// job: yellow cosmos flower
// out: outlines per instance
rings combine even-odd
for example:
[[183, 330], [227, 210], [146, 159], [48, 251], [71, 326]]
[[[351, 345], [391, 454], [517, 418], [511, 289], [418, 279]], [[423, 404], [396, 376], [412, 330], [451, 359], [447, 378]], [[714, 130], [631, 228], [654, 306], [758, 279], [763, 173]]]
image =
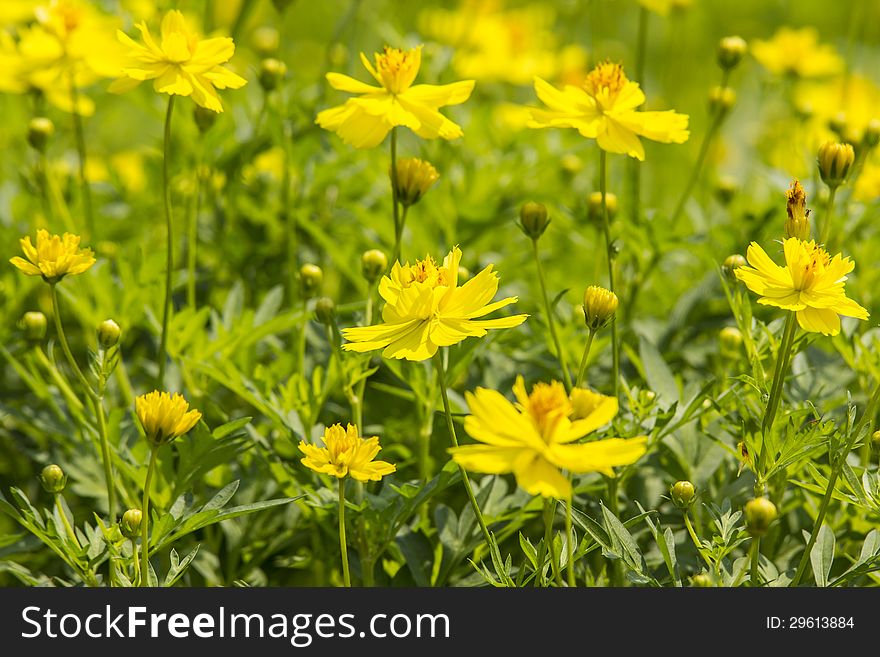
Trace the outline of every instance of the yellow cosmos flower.
[[831, 258], [826, 250], [814, 242], [791, 237], [782, 242], [786, 264], [785, 268], [777, 265], [757, 243], [752, 242], [747, 251], [748, 266], [741, 266], [734, 270], [736, 277], [744, 282], [748, 288], [760, 296], [757, 302], [795, 312], [800, 326], [806, 331], [817, 332], [827, 335], [837, 335], [840, 330], [840, 315], [866, 320], [869, 316], [868, 311], [857, 303], [846, 297], [844, 287], [847, 276], [854, 268], [855, 264], [850, 258], [838, 254]]
[[832, 46], [825, 44], [820, 44], [817, 29], [810, 27], [796, 29], [781, 27], [771, 39], [766, 41], [758, 40], [751, 44], [750, 51], [760, 64], [774, 75], [789, 75], [801, 78], [811, 78], [833, 75], [842, 71], [845, 63]]
[[581, 88], [567, 84], [562, 91], [539, 78], [534, 79], [537, 97], [548, 106], [550, 110], [532, 109], [532, 119], [528, 125], [533, 128], [561, 127], [577, 129], [582, 136], [596, 140], [600, 148], [611, 153], [623, 153], [640, 160], [644, 160], [644, 151], [639, 136], [665, 143], [684, 143], [688, 138], [688, 116], [671, 111], [636, 111], [646, 100], [638, 84], [627, 79], [621, 66], [610, 62], [602, 62], [588, 74]]
[[29, 276], [42, 276], [47, 283], [56, 283], [68, 274], [80, 274], [89, 269], [96, 261], [93, 252], [90, 248], [78, 248], [82, 237], [65, 232], [62, 236], [49, 234], [46, 230], [41, 229], [37, 231], [36, 246], [31, 242], [30, 235], [21, 239], [20, 244], [26, 259], [17, 256], [10, 259], [11, 264]]
[[342, 346], [347, 351], [366, 352], [383, 348], [383, 357], [421, 361], [433, 357], [439, 347], [454, 345], [469, 337], [483, 337], [489, 329], [517, 327], [528, 317], [524, 314], [485, 320], [477, 319], [517, 301], [517, 297], [508, 297], [490, 304], [498, 288], [498, 277], [491, 264], [459, 288], [458, 284], [459, 268], [462, 252], [455, 246], [438, 267], [430, 256], [411, 265], [395, 263], [389, 275], [383, 277], [379, 285], [379, 293], [386, 302], [382, 315], [384, 323], [372, 326], [343, 329], [342, 334], [350, 341]]
[[360, 95], [347, 100], [345, 104], [319, 112], [315, 122], [323, 128], [335, 132], [347, 143], [357, 148], [371, 148], [382, 142], [389, 131], [396, 126], [406, 126], [425, 139], [454, 139], [462, 136], [462, 128], [438, 112], [439, 107], [463, 103], [470, 95], [474, 86], [473, 79], [445, 85], [413, 84], [421, 66], [421, 46], [407, 51], [386, 47], [382, 54], [375, 54], [375, 67], [362, 52], [360, 61], [380, 85], [376, 87], [337, 73], [327, 73], [326, 78], [334, 89]]
[[143, 37], [144, 45], [137, 43], [121, 31], [117, 32], [118, 39], [127, 47], [128, 62], [123, 65], [122, 76], [110, 86], [110, 92], [119, 93], [135, 88], [144, 80], [153, 80], [154, 91], [171, 95], [191, 96], [198, 105], [218, 113], [224, 110], [216, 90], [228, 88], [237, 89], [246, 84], [246, 80], [223, 66], [233, 56], [235, 47], [232, 39], [227, 37], [206, 39], [200, 39], [197, 34], [189, 29], [181, 12], [173, 9], [165, 15], [161, 24], [161, 42], [155, 41], [145, 23], [135, 24]]
[[513, 473], [519, 486], [531, 494], [566, 499], [571, 498], [571, 488], [568, 478], [562, 474], [561, 469], [574, 473], [601, 472], [609, 476], [614, 476], [613, 467], [632, 464], [646, 452], [646, 436], [628, 439], [613, 438], [578, 444], [572, 443], [610, 422], [618, 410], [618, 400], [584, 389], [575, 389], [569, 398], [561, 382], [537, 383], [527, 395], [523, 377], [519, 376], [513, 388], [517, 403], [512, 403], [496, 391], [480, 388], [473, 393], [466, 393], [466, 400], [471, 414], [465, 418], [465, 430], [474, 438], [484, 444], [455, 447], [449, 450], [454, 461], [466, 469], [487, 474]]
[[325, 447], [320, 447], [301, 441], [298, 447], [306, 456], [300, 462], [316, 472], [331, 475], [340, 479], [349, 476], [359, 481], [378, 481], [384, 476], [396, 471], [396, 466], [387, 462], [373, 460], [381, 449], [378, 437], [361, 438], [355, 425], [348, 424], [346, 430], [338, 423], [325, 429], [323, 440]]
[[187, 433], [198, 423], [202, 416], [200, 412], [194, 409], [190, 411], [188, 403], [182, 395], [178, 393], [170, 394], [166, 392], [153, 391], [147, 394], [138, 396], [135, 401], [136, 414], [149, 442], [154, 445], [166, 444]]

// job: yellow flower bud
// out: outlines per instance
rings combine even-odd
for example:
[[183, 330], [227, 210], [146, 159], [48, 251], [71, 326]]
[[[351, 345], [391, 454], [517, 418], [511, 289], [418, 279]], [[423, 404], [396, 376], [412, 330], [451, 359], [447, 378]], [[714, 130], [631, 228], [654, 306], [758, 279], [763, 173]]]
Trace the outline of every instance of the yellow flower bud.
[[320, 290], [323, 280], [323, 272], [321, 268], [313, 264], [303, 264], [299, 271], [301, 288], [303, 296], [308, 299], [314, 297], [316, 293]]
[[702, 588], [712, 587], [713, 585], [711, 577], [705, 573], [700, 573], [695, 575], [690, 578], [691, 584], [693, 587]]
[[39, 152], [44, 152], [49, 140], [53, 135], [55, 130], [53, 122], [49, 119], [44, 117], [36, 117], [31, 119], [28, 125], [27, 139], [32, 148]]
[[549, 225], [550, 221], [546, 207], [542, 204], [530, 201], [524, 203], [520, 209], [520, 221], [519, 225], [525, 235], [535, 240], [541, 237]]
[[166, 392], [153, 391], [147, 394], [139, 396], [135, 399], [136, 414], [149, 443], [155, 446], [166, 444], [187, 433], [198, 423], [202, 416], [200, 412], [194, 409], [190, 410], [188, 403], [182, 395], [178, 393], [170, 394]]
[[710, 113], [714, 115], [725, 116], [732, 108], [736, 101], [736, 94], [735, 90], [729, 87], [715, 86], [710, 90], [708, 100]]
[[560, 159], [560, 164], [563, 172], [568, 175], [573, 175], [581, 171], [584, 165], [582, 159], [574, 153], [565, 153]]
[[670, 496], [675, 505], [679, 508], [686, 509], [692, 505], [696, 496], [695, 486], [689, 481], [683, 480], [675, 483], [670, 490]]
[[274, 55], [277, 51], [279, 46], [280, 38], [278, 30], [270, 26], [263, 26], [254, 30], [252, 34], [252, 46], [257, 53], [265, 58]]
[[733, 280], [735, 279], [734, 270], [747, 264], [745, 257], [740, 254], [730, 254], [725, 260], [722, 266], [722, 272], [729, 278]]
[[[590, 193], [588, 200], [588, 217], [593, 221], [598, 222], [602, 222], [602, 195], [600, 191]], [[609, 221], [613, 219], [616, 215], [618, 207], [618, 201], [616, 195], [612, 193], [606, 193], [606, 202], [608, 217]]]
[[42, 312], [34, 311], [24, 313], [21, 321], [21, 325], [25, 332], [26, 338], [30, 341], [37, 342], [41, 341], [45, 338], [47, 326], [47, 320], [45, 316]]
[[590, 286], [585, 289], [583, 304], [586, 325], [590, 330], [595, 331], [600, 329], [607, 325], [614, 315], [618, 307], [619, 303], [618, 297], [612, 292], [600, 286]]
[[794, 180], [786, 194], [787, 204], [787, 218], [784, 225], [785, 238], [796, 237], [801, 240], [810, 240], [810, 226], [809, 217], [810, 211], [806, 209], [806, 195], [805, 191], [798, 180]]
[[129, 539], [138, 538], [143, 517], [142, 511], [138, 509], [128, 509], [123, 515], [120, 524], [120, 530], [123, 536]]
[[108, 349], [117, 345], [121, 335], [121, 330], [118, 324], [111, 319], [107, 319], [100, 324], [97, 330], [98, 342], [103, 349]]
[[747, 531], [754, 537], [759, 537], [764, 535], [773, 521], [777, 518], [778, 514], [776, 506], [767, 497], [760, 497], [750, 500], [744, 507], [744, 513]]
[[718, 45], [717, 52], [717, 61], [720, 67], [725, 70], [732, 70], [739, 64], [745, 55], [748, 49], [746, 41], [738, 36], [729, 36], [721, 39]]
[[721, 347], [721, 354], [727, 356], [734, 356], [738, 354], [743, 342], [743, 338], [741, 332], [736, 327], [723, 327], [719, 333], [719, 339]]
[[880, 430], [873, 432], [871, 441], [874, 448], [880, 450]]
[[66, 486], [67, 478], [61, 467], [55, 464], [50, 464], [43, 469], [40, 475], [40, 480], [43, 487], [46, 491], [52, 494], [57, 494], [62, 492]]
[[819, 148], [818, 157], [819, 172], [824, 183], [834, 189], [844, 182], [855, 159], [855, 154], [852, 145], [845, 143], [826, 142]]
[[287, 66], [282, 62], [274, 58], [267, 58], [261, 61], [258, 78], [261, 86], [266, 92], [270, 92], [277, 88], [287, 74]]
[[362, 274], [367, 281], [371, 283], [375, 282], [387, 270], [388, 264], [387, 256], [380, 250], [376, 249], [372, 249], [362, 253]]
[[315, 315], [317, 320], [323, 324], [327, 325], [331, 325], [335, 319], [336, 311], [336, 305], [332, 298], [326, 297], [322, 297], [317, 300], [315, 306]]
[[402, 158], [397, 161], [396, 172], [396, 187], [397, 199], [403, 206], [408, 207], [416, 204], [439, 178], [439, 174], [432, 164], [427, 161], [416, 158]]

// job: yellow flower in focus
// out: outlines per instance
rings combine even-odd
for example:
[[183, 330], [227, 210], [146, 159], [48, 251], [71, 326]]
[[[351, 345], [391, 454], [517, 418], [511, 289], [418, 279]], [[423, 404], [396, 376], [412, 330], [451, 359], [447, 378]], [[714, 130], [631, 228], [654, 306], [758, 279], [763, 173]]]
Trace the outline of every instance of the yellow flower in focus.
[[758, 40], [751, 44], [750, 49], [753, 55], [761, 65], [774, 75], [788, 75], [800, 78], [812, 78], [828, 76], [842, 72], [845, 64], [833, 46], [820, 44], [817, 29], [810, 27], [796, 29], [781, 27], [771, 39], [766, 41]]
[[22, 272], [30, 276], [42, 276], [47, 283], [56, 283], [69, 274], [75, 275], [86, 272], [96, 261], [91, 248], [79, 249], [81, 237], [65, 232], [63, 236], [49, 234], [45, 229], [37, 230], [36, 247], [32, 243], [29, 235], [20, 240], [21, 247], [26, 259], [17, 256], [10, 259], [11, 263]]
[[517, 297], [509, 297], [489, 304], [498, 289], [498, 277], [491, 264], [461, 286], [458, 286], [459, 266], [462, 255], [458, 247], [454, 247], [438, 267], [430, 256], [411, 265], [395, 263], [389, 275], [383, 277], [379, 285], [379, 292], [386, 303], [382, 312], [383, 324], [343, 329], [342, 334], [349, 342], [343, 345], [344, 350], [361, 352], [383, 349], [383, 357], [421, 361], [433, 357], [439, 347], [454, 345], [469, 337], [481, 337], [486, 335], [488, 329], [511, 328], [519, 325], [528, 317], [524, 314], [485, 320], [479, 318], [517, 301]]
[[122, 77], [109, 86], [111, 92], [120, 93], [133, 89], [145, 80], [153, 80], [154, 91], [171, 95], [191, 96], [198, 105], [218, 113], [224, 111], [216, 89], [238, 89], [246, 84], [246, 80], [223, 66], [233, 56], [235, 48], [233, 40], [228, 37], [200, 39], [197, 34], [189, 29], [182, 13], [172, 9], [164, 17], [161, 24], [161, 41], [156, 43], [145, 23], [135, 24], [143, 37], [144, 45], [138, 44], [123, 32], [117, 32], [118, 39], [127, 49], [127, 59], [122, 68]]
[[375, 67], [362, 52], [360, 61], [380, 85], [376, 87], [337, 73], [327, 73], [326, 79], [334, 89], [359, 95], [347, 100], [345, 104], [322, 111], [317, 116], [316, 123], [323, 128], [335, 132], [347, 143], [357, 148], [371, 148], [382, 142], [389, 131], [396, 126], [406, 126], [425, 139], [441, 138], [451, 140], [462, 136], [462, 128], [438, 112], [439, 107], [464, 103], [473, 91], [474, 80], [467, 80], [445, 85], [413, 84], [421, 65], [421, 46], [407, 51], [386, 47], [383, 53], [375, 55]]
[[610, 62], [602, 62], [588, 74], [582, 87], [567, 85], [561, 91], [538, 77], [535, 81], [536, 94], [550, 109], [532, 109], [532, 119], [528, 126], [534, 128], [560, 127], [577, 129], [582, 136], [596, 140], [600, 148], [611, 153], [623, 153], [640, 160], [644, 160], [644, 151], [639, 136], [665, 143], [684, 143], [688, 138], [688, 116], [671, 111], [636, 111], [646, 100], [638, 84], [627, 79], [621, 66]]
[[646, 452], [646, 436], [629, 439], [612, 438], [579, 444], [571, 443], [611, 422], [618, 409], [618, 400], [584, 389], [576, 389], [569, 398], [561, 382], [537, 383], [527, 395], [523, 377], [519, 376], [513, 388], [517, 404], [512, 403], [496, 391], [479, 388], [474, 393], [466, 392], [466, 400], [471, 414], [465, 418], [465, 431], [482, 444], [460, 446], [449, 450], [454, 461], [468, 470], [490, 474], [513, 473], [519, 486], [531, 494], [566, 499], [571, 498], [571, 485], [561, 469], [574, 473], [599, 472], [614, 477], [613, 467], [632, 464]]
[[869, 315], [867, 310], [854, 301], [846, 297], [844, 287], [847, 276], [854, 268], [854, 261], [837, 253], [832, 259], [826, 250], [814, 242], [791, 237], [782, 242], [786, 264], [785, 268], [777, 265], [757, 243], [751, 242], [747, 252], [748, 265], [734, 269], [735, 276], [746, 284], [750, 290], [759, 295], [758, 303], [777, 307], [795, 312], [801, 328], [809, 332], [818, 332], [824, 335], [837, 335], [840, 330], [840, 315], [866, 320]]
[[149, 442], [155, 446], [169, 443], [175, 439], [188, 433], [198, 422], [202, 416], [200, 412], [194, 409], [190, 410], [188, 403], [180, 393], [170, 394], [166, 392], [153, 391], [147, 394], [139, 396], [135, 399], [136, 414]]
[[387, 462], [373, 460], [381, 449], [378, 437], [361, 438], [355, 425], [348, 424], [346, 430], [338, 423], [325, 429], [323, 439], [325, 447], [320, 447], [301, 441], [298, 448], [306, 456], [300, 461], [313, 471], [334, 476], [340, 479], [349, 476], [361, 482], [378, 481], [384, 476], [396, 472], [396, 466]]

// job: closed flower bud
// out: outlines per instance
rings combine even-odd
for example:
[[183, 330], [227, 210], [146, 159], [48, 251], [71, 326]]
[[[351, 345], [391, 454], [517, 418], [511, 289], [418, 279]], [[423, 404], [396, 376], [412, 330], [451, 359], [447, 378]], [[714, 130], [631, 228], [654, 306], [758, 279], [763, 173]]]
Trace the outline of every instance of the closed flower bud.
[[727, 177], [723, 177], [717, 181], [714, 191], [717, 199], [724, 205], [729, 205], [738, 191], [738, 184], [733, 178]]
[[722, 354], [728, 356], [733, 356], [738, 354], [743, 342], [743, 338], [740, 330], [734, 327], [723, 327], [719, 333], [719, 338]]
[[[590, 194], [588, 198], [588, 216], [592, 222], [602, 222], [602, 193], [597, 191]], [[607, 207], [608, 218], [610, 222], [616, 215], [618, 207], [618, 201], [616, 195], [612, 193], [606, 193], [606, 198], [605, 202]]]
[[361, 261], [362, 265], [362, 274], [367, 281], [372, 283], [379, 279], [385, 272], [388, 267], [388, 259], [384, 252], [376, 248], [363, 252]]
[[120, 530], [123, 536], [129, 539], [135, 539], [139, 534], [143, 515], [141, 510], [137, 509], [128, 509], [123, 515], [120, 524]]
[[252, 38], [252, 46], [257, 53], [265, 58], [274, 55], [277, 51], [279, 46], [280, 38], [278, 30], [270, 26], [262, 26], [253, 31]]
[[834, 189], [844, 182], [855, 159], [854, 149], [851, 144], [845, 143], [826, 142], [819, 148], [818, 157], [819, 172], [824, 183]]
[[880, 450], [880, 430], [873, 432], [871, 441], [874, 448]]
[[734, 270], [747, 264], [745, 257], [740, 254], [730, 254], [725, 260], [722, 266], [722, 271], [726, 276], [732, 280], [735, 280]]
[[[396, 171], [396, 191], [398, 201], [406, 207], [416, 204], [439, 178], [439, 174], [432, 164], [418, 158], [402, 158], [397, 161]], [[391, 183], [395, 182], [393, 178]]]
[[199, 105], [196, 105], [193, 114], [194, 122], [201, 133], [205, 133], [213, 126], [217, 119], [218, 114], [212, 110], [210, 110]]
[[314, 297], [316, 293], [320, 290], [323, 280], [323, 272], [321, 268], [313, 264], [303, 264], [299, 272], [301, 289], [304, 297], [308, 299]]
[[458, 284], [460, 285], [467, 281], [471, 278], [471, 272], [465, 267], [459, 264], [458, 271]]
[[777, 518], [778, 514], [776, 506], [767, 497], [758, 497], [747, 502], [744, 508], [744, 513], [747, 531], [754, 537], [759, 537], [764, 535], [773, 521]]
[[117, 345], [119, 341], [121, 333], [121, 329], [117, 323], [111, 319], [107, 319], [100, 324], [97, 330], [98, 342], [103, 349], [108, 349]]
[[530, 201], [524, 203], [520, 209], [520, 227], [526, 236], [534, 240], [540, 238], [547, 228], [550, 222], [546, 207], [542, 204]]
[[698, 588], [705, 588], [712, 587], [713, 585], [711, 577], [705, 573], [700, 573], [691, 577], [690, 581], [692, 586]]
[[732, 108], [736, 101], [736, 94], [735, 90], [729, 87], [715, 86], [710, 91], [708, 100], [710, 113], [714, 115], [725, 116]]
[[787, 218], [784, 225], [785, 238], [795, 237], [801, 240], [810, 240], [810, 226], [809, 217], [810, 211], [806, 209], [806, 195], [805, 191], [798, 180], [794, 180], [786, 193], [787, 205]]
[[583, 304], [586, 325], [592, 332], [605, 327], [613, 317], [618, 307], [619, 303], [618, 297], [612, 292], [600, 286], [590, 286], [585, 289]]
[[45, 466], [40, 475], [40, 480], [43, 487], [46, 491], [52, 494], [57, 494], [62, 492], [66, 485], [67, 477], [59, 465], [54, 464]]
[[880, 143], [880, 120], [876, 119], [872, 119], [865, 127], [862, 140], [862, 146], [868, 150], [872, 149]]
[[687, 509], [692, 505], [695, 499], [696, 493], [694, 485], [689, 481], [677, 481], [670, 489], [670, 496], [675, 505], [681, 509]]
[[24, 314], [21, 320], [21, 325], [25, 332], [26, 338], [30, 341], [37, 342], [41, 341], [45, 338], [47, 326], [47, 320], [44, 314], [38, 311], [31, 311]]
[[844, 138], [848, 131], [848, 122], [845, 113], [839, 112], [828, 120], [828, 128], [837, 134], [839, 138]]
[[283, 80], [287, 73], [287, 66], [282, 62], [274, 58], [265, 58], [260, 64], [258, 79], [260, 84], [264, 91], [270, 92], [276, 89]]
[[560, 159], [560, 164], [564, 173], [568, 175], [573, 175], [581, 171], [584, 165], [582, 159], [574, 153], [565, 153]]
[[315, 306], [315, 316], [317, 320], [323, 324], [330, 325], [333, 323], [336, 313], [336, 305], [332, 298], [326, 297], [322, 297], [317, 300]]
[[31, 119], [28, 125], [27, 139], [30, 146], [40, 153], [44, 152], [49, 140], [53, 135], [55, 130], [53, 122], [49, 119], [44, 117], [36, 117]]
[[717, 61], [720, 67], [725, 70], [732, 70], [739, 64], [745, 55], [748, 49], [746, 41], [738, 36], [729, 36], [721, 39], [718, 45], [717, 54]]

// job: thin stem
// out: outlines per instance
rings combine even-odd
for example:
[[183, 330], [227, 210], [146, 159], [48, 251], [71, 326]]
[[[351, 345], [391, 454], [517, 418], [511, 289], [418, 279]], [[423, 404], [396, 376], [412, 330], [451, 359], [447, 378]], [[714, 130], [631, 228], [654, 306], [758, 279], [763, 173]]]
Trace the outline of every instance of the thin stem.
[[395, 262], [400, 260], [401, 254], [401, 248], [404, 229], [408, 213], [409, 206], [404, 206], [398, 223], [395, 230], [395, 241], [394, 254], [393, 258]]
[[[356, 385], [355, 394], [355, 398], [353, 403], [354, 419], [355, 423], [362, 435], [363, 429], [363, 422], [364, 400], [366, 382], [366, 378], [362, 378]], [[373, 290], [371, 285], [367, 293], [366, 302], [364, 326], [371, 326], [373, 317]]]
[[538, 247], [538, 239], [532, 239], [533, 253], [544, 305], [545, 313], [551, 337], [553, 341], [557, 356], [562, 372], [564, 382], [567, 390], [570, 391], [572, 387], [572, 383], [567, 364], [567, 360], [557, 333], [554, 316], [548, 295]]
[[865, 426], [872, 424], [878, 403], [880, 403], [880, 384], [879, 382], [866, 409], [855, 428], [850, 435], [843, 451], [834, 463], [829, 477], [825, 494], [821, 502], [807, 545], [799, 563], [796, 573], [789, 586], [797, 586], [803, 576], [810, 558], [811, 552], [815, 544], [829, 507], [835, 488], [836, 482], [841, 473], [847, 457]]
[[339, 530], [339, 534], [343, 573], [343, 579], [345, 587], [351, 587], [351, 580], [350, 575], [346, 541], [345, 518], [345, 501], [344, 492], [345, 478], [338, 478]]
[[838, 187], [834, 186], [835, 187], [830, 187], [828, 199], [826, 204], [824, 220], [822, 226], [820, 244], [827, 245], [829, 240], [833, 214], [835, 198]]
[[[438, 377], [445, 413], [448, 431], [454, 447], [459, 447], [457, 439], [447, 391], [445, 367], [439, 350], [434, 357], [434, 362]], [[467, 472], [462, 466], [458, 465], [459, 470], [472, 508], [488, 546], [492, 545], [494, 541], [488, 529], [474, 494]]]
[[56, 287], [56, 283], [50, 283], [50, 294], [52, 305], [55, 327], [62, 350], [70, 366], [73, 370], [80, 382], [89, 398], [94, 399], [96, 395], [91, 385], [88, 381], [76, 362], [70, 349], [61, 320], [60, 311]]
[[773, 425], [780, 402], [784, 382], [791, 356], [792, 347], [795, 337], [797, 326], [794, 312], [788, 312], [782, 342], [778, 351], [773, 383], [765, 414], [762, 423], [762, 431], [764, 439], [758, 461], [758, 479], [763, 479], [767, 456], [767, 437]]
[[195, 311], [196, 305], [196, 274], [198, 239], [198, 225], [201, 208], [202, 185], [201, 156], [199, 156], [196, 165], [196, 182], [194, 210], [189, 219], [187, 243], [187, 302], [189, 307]]
[[[543, 507], [544, 537], [541, 543], [537, 558], [537, 570], [534, 585], [545, 587], [547, 584], [544, 574], [544, 562], [550, 545], [552, 540], [552, 531], [555, 514], [556, 502], [555, 498], [543, 498]], [[552, 568], [555, 570], [555, 563]]]
[[565, 503], [566, 508], [565, 523], [567, 554], [567, 582], [569, 587], [574, 588], [576, 585], [574, 567], [574, 547], [572, 537], [572, 509], [573, 495]]
[[399, 260], [401, 248], [400, 247], [400, 238], [402, 234], [401, 220], [399, 214], [397, 166], [397, 128], [396, 126], [391, 129], [390, 150], [390, 175], [392, 191], [393, 218], [395, 234], [395, 242], [392, 262]]
[[684, 209], [685, 204], [690, 197], [696, 185], [699, 181], [705, 161], [710, 150], [711, 145], [716, 133], [722, 122], [724, 115], [723, 111], [718, 111], [713, 116], [709, 128], [705, 134], [701, 144], [699, 153], [690, 177], [686, 185], [671, 217], [671, 225], [674, 226], [678, 221]]
[[101, 446], [102, 456], [108, 500], [108, 506], [109, 520], [110, 524], [116, 523], [116, 497], [115, 482], [112, 467], [112, 460], [107, 432], [106, 422], [103, 404], [103, 385], [100, 385], [98, 397], [94, 401], [95, 410], [98, 430]]
[[59, 389], [67, 402], [80, 414], [83, 410], [82, 402], [78, 399], [66, 380], [58, 370], [54, 363], [50, 362], [41, 346], [37, 345], [32, 349], [36, 359], [47, 371], [51, 379]]
[[755, 537], [752, 539], [751, 552], [751, 559], [750, 580], [752, 587], [758, 587], [761, 585], [759, 569], [760, 545], [760, 537]]
[[[600, 163], [599, 167], [601, 199], [604, 237], [605, 241], [608, 270], [609, 290], [615, 293], [614, 262], [613, 247], [610, 234], [610, 222], [607, 204], [607, 155], [605, 150], [600, 149]], [[620, 373], [618, 333], [616, 323], [616, 318], [611, 320], [612, 342], [613, 387], [615, 399], [619, 396], [619, 383]]]
[[[640, 6], [637, 28], [637, 35], [635, 59], [635, 80], [645, 88], [644, 72], [647, 48], [647, 41], [649, 12], [644, 6]], [[640, 162], [634, 158], [628, 158], [631, 197], [630, 201], [632, 221], [636, 224], [640, 223], [641, 218], [640, 199], [641, 193]]]
[[583, 383], [586, 372], [588, 360], [591, 348], [596, 332], [594, 329], [590, 329], [588, 335], [578, 372], [577, 378], [575, 383], [575, 387], [581, 387]]
[[290, 143], [292, 139], [292, 132], [289, 121], [282, 119], [282, 139], [284, 159], [282, 169], [280, 197], [281, 206], [280, 210], [282, 222], [286, 227], [287, 237], [287, 254], [289, 281], [288, 295], [292, 306], [295, 306], [298, 293], [297, 279], [298, 263], [298, 219], [296, 210], [290, 208], [290, 190], [291, 184], [290, 161], [291, 156], [290, 149]]
[[158, 387], [164, 387], [165, 374], [167, 357], [167, 333], [172, 304], [173, 235], [173, 228], [169, 168], [170, 160], [172, 115], [175, 95], [170, 95], [165, 118], [163, 152], [163, 190], [164, 212], [166, 223], [167, 242], [165, 288], [162, 325], [158, 358]]
[[702, 546], [697, 536], [689, 517], [689, 513], [686, 509], [684, 512], [684, 521], [689, 535], [693, 543], [699, 554], [706, 564], [708, 568], [712, 569], [713, 565], [710, 559], [705, 554]]
[[86, 176], [87, 156], [82, 119], [78, 109], [79, 95], [72, 72], [69, 77], [70, 96], [72, 107], [73, 126], [79, 162], [79, 180], [86, 223], [87, 234], [93, 238], [95, 227], [90, 186]]
[[80, 548], [82, 547], [68, 519], [62, 504], [61, 503], [61, 494], [55, 494], [54, 497], [55, 506], [60, 517], [61, 517], [62, 523], [70, 540]]
[[134, 574], [134, 580], [135, 585], [140, 585], [140, 581], [141, 579], [140, 575], [138, 547], [137, 543], [134, 538], [130, 539], [132, 550], [132, 559]]
[[157, 459], [158, 449], [157, 445], [151, 445], [151, 453], [144, 488], [142, 506], [143, 512], [141, 530], [141, 541], [142, 545], [141, 564], [141, 587], [149, 586], [149, 535], [150, 513], [150, 488]]

